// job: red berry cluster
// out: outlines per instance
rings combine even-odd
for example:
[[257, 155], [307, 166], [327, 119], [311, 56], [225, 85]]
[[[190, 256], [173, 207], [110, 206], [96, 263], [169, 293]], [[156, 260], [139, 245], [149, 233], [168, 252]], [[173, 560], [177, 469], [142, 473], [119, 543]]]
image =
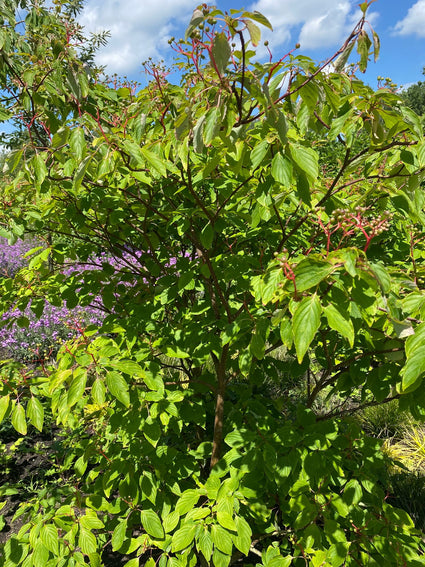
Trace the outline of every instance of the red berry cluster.
[[[375, 216], [369, 215], [367, 207], [357, 206], [354, 210], [338, 208], [334, 210], [326, 224], [322, 219], [322, 215], [324, 208], [317, 209], [317, 222], [322, 229], [326, 236], [327, 242], [327, 251], [329, 254], [330, 248], [339, 249], [345, 240], [354, 235], [360, 232], [365, 236], [366, 240], [364, 251], [367, 251], [373, 238], [389, 229], [390, 225], [391, 215], [390, 211], [384, 211]], [[334, 234], [336, 238], [331, 239]]]

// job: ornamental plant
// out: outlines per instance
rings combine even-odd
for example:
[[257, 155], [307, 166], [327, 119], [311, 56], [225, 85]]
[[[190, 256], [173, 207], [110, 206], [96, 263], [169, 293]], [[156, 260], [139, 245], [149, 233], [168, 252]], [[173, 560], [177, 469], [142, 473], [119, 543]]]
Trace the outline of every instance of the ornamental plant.
[[[77, 305], [70, 309], [65, 305], [53, 305], [47, 302], [42, 298], [34, 298], [23, 312], [18, 309], [11, 308], [1, 316], [0, 347], [2, 351], [2, 357], [9, 356], [16, 361], [23, 362], [42, 363], [47, 359], [54, 357], [57, 353], [62, 343], [78, 334], [88, 325], [92, 324], [99, 325], [103, 319], [101, 301], [97, 298], [93, 298], [92, 304], [82, 307]], [[0, 276], [11, 278], [15, 277], [18, 271], [26, 267], [31, 260], [32, 253], [41, 249], [40, 243], [30, 237], [19, 239], [11, 245], [5, 238], [0, 238]], [[102, 263], [108, 262], [104, 255], [90, 261], [85, 265], [97, 270]], [[61, 270], [67, 275], [78, 273], [80, 266], [73, 264]], [[115, 264], [115, 269], [119, 271], [119, 266]]]
[[0, 346], [6, 354], [16, 361], [29, 363], [41, 363], [55, 357], [61, 345], [67, 340], [81, 333], [89, 325], [99, 325], [103, 317], [98, 308], [92, 306], [76, 307], [71, 310], [65, 306], [57, 306], [38, 301], [36, 309], [42, 307], [43, 313], [38, 317], [30, 305], [22, 312], [17, 309], [7, 312], [3, 315], [4, 325], [0, 330]]
[[[370, 57], [379, 54], [379, 40], [367, 21], [368, 2], [360, 4], [362, 17], [340, 49], [320, 65], [295, 51], [262, 62], [255, 56], [263, 27], [273, 27], [259, 12], [233, 11], [228, 14], [202, 4], [194, 13], [183, 41], [171, 41], [182, 82], [172, 85], [162, 67], [149, 62], [150, 83], [139, 90], [102, 83], [94, 67], [89, 75], [82, 61], [82, 34], [72, 16], [78, 5], [60, 0], [50, 9], [30, 0], [18, 2], [27, 12], [24, 24], [15, 21], [16, 1], [7, 0], [2, 14], [1, 117], [19, 120], [28, 131], [28, 144], [9, 154], [5, 199], [11, 204], [0, 212], [0, 223], [11, 239], [30, 230], [50, 243], [17, 278], [2, 280], [1, 309], [26, 309], [31, 299], [46, 295], [51, 303], [84, 306], [100, 296], [106, 315], [100, 328], [88, 328], [60, 350], [56, 363], [34, 378], [14, 367], [2, 367], [0, 415], [24, 435], [28, 424], [43, 428], [42, 402], [50, 407], [58, 427], [69, 433], [68, 480], [60, 493], [52, 489], [20, 507], [24, 523], [3, 548], [3, 565], [95, 566], [104, 564], [106, 550], [125, 555], [128, 567], [261, 565], [265, 567], [380, 565], [422, 565], [421, 538], [407, 513], [388, 504], [383, 485], [385, 464], [380, 441], [365, 436], [350, 415], [358, 410], [391, 401], [420, 419], [425, 412], [425, 394], [422, 387], [425, 345], [423, 248], [425, 147], [421, 121], [391, 89], [374, 90], [359, 79]], [[130, 254], [134, 260], [117, 272], [108, 260], [70, 276], [46, 266], [47, 257], [58, 268], [69, 260], [83, 266], [101, 250], [117, 263]], [[353, 54], [359, 62], [346, 67]]]
[[5, 277], [12, 278], [16, 274], [18, 270], [27, 265], [27, 261], [25, 255], [31, 250], [37, 247], [39, 244], [30, 238], [17, 240], [13, 245], [9, 244], [6, 238], [0, 237], [0, 277]]

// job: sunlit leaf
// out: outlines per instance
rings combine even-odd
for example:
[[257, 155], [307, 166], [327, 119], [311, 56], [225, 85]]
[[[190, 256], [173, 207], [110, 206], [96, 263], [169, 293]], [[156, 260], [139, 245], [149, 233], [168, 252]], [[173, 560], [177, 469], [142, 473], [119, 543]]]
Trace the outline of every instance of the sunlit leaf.
[[294, 314], [292, 328], [295, 346], [299, 363], [301, 363], [307, 350], [311, 343], [320, 325], [320, 318], [322, 309], [319, 298], [315, 295], [303, 298], [296, 310]]

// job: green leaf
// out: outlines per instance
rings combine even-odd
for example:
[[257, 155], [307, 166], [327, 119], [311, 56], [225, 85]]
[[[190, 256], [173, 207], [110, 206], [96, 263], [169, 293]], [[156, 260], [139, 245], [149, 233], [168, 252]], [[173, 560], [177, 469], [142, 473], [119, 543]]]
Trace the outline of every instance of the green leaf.
[[275, 122], [274, 126], [276, 129], [278, 133], [280, 140], [282, 144], [286, 144], [287, 142], [287, 135], [288, 127], [286, 119], [284, 113], [277, 111], [277, 119]]
[[365, 30], [361, 30], [358, 36], [357, 43], [357, 51], [360, 56], [359, 69], [363, 74], [366, 70], [368, 61], [369, 49], [372, 43], [366, 31]]
[[78, 544], [83, 554], [87, 555], [91, 554], [96, 553], [97, 547], [96, 538], [94, 534], [90, 531], [85, 528], [80, 526], [79, 536], [78, 540]]
[[80, 525], [89, 530], [100, 529], [104, 528], [104, 524], [97, 515], [94, 511], [87, 509], [86, 515], [80, 517], [79, 519]]
[[[123, 567], [139, 567], [140, 563], [139, 562], [139, 557], [135, 557], [126, 562]], [[149, 559], [144, 565], [144, 567], [149, 567]], [[155, 567], [155, 563], [153, 560], [152, 567]]]
[[75, 172], [73, 180], [73, 184], [74, 190], [78, 190], [81, 186], [88, 167], [92, 157], [93, 156], [89, 155], [81, 161], [78, 166]]
[[335, 268], [330, 263], [318, 260], [312, 257], [308, 257], [301, 261], [294, 269], [296, 288], [297, 292], [301, 292], [317, 285], [327, 277]]
[[263, 304], [266, 305], [275, 298], [275, 294], [278, 292], [280, 284], [285, 280], [285, 277], [283, 271], [280, 266], [274, 267], [265, 274], [262, 283], [260, 290], [261, 294], [260, 296]]
[[141, 521], [144, 528], [147, 533], [152, 537], [156, 539], [163, 539], [165, 536], [164, 529], [160, 520], [157, 514], [152, 510], [141, 510]]
[[287, 347], [288, 349], [292, 348], [293, 341], [292, 326], [291, 320], [287, 318], [283, 318], [281, 322], [280, 329], [280, 335], [283, 345]]
[[203, 132], [204, 127], [205, 123], [205, 114], [198, 119], [198, 120], [193, 130], [193, 148], [196, 153], [202, 153], [204, 149]]
[[317, 103], [319, 96], [320, 96], [318, 87], [313, 81], [309, 81], [302, 87], [300, 91], [300, 95], [303, 100], [307, 106], [310, 113], [314, 113]]
[[291, 565], [292, 561], [292, 556], [285, 557], [279, 556], [277, 556], [272, 558], [268, 563], [267, 561], [267, 567], [288, 567]]
[[176, 506], [176, 511], [181, 515], [185, 514], [195, 507], [200, 497], [200, 491], [193, 489], [189, 489], [184, 491], [178, 500]]
[[156, 447], [161, 436], [161, 430], [160, 426], [157, 422], [152, 420], [152, 418], [148, 418], [145, 422], [143, 426], [143, 434], [146, 439], [150, 443], [155, 447]]
[[213, 552], [212, 565], [214, 565], [214, 567], [226, 567], [230, 564], [231, 556], [222, 552], [216, 547]]
[[178, 524], [180, 517], [179, 513], [175, 510], [174, 510], [163, 519], [163, 526], [165, 533], [169, 533], [173, 531], [176, 527]]
[[262, 163], [268, 151], [270, 146], [269, 142], [265, 139], [256, 145], [251, 152], [250, 156], [251, 160], [252, 168], [255, 169]]
[[29, 326], [30, 322], [28, 318], [23, 316], [21, 316], [16, 319], [16, 323], [19, 327], [24, 328], [29, 328]]
[[384, 293], [388, 293], [391, 289], [391, 278], [388, 272], [382, 264], [383, 263], [374, 263], [370, 262], [370, 267], [378, 282], [381, 288]]
[[91, 394], [93, 401], [99, 405], [103, 405], [105, 402], [105, 395], [106, 391], [105, 386], [103, 380], [97, 378], [92, 385]]
[[231, 49], [227, 38], [225, 32], [221, 32], [215, 34], [212, 47], [210, 54], [212, 65], [221, 78], [224, 74], [226, 69], [230, 58], [231, 53]]
[[119, 550], [122, 546], [126, 537], [127, 524], [127, 520], [121, 520], [114, 529], [111, 540], [111, 543], [113, 551]]
[[148, 150], [144, 146], [140, 150], [142, 155], [148, 164], [159, 173], [164, 177], [166, 177], [167, 173], [165, 162], [158, 156], [154, 153]]
[[59, 537], [57, 528], [52, 524], [45, 524], [41, 529], [40, 536], [42, 542], [49, 551], [56, 555], [58, 554], [58, 547]]
[[308, 148], [297, 144], [292, 144], [290, 147], [290, 152], [293, 159], [296, 164], [301, 170], [305, 172], [311, 184], [315, 181], [317, 177], [319, 172], [318, 165], [318, 155], [312, 148]]
[[191, 37], [198, 25], [202, 23], [204, 19], [204, 15], [202, 11], [198, 8], [193, 11], [193, 14], [191, 20], [187, 29], [186, 28], [185, 37], [186, 40]]
[[252, 44], [255, 47], [257, 47], [261, 39], [261, 32], [260, 28], [251, 21], [246, 19], [245, 23], [249, 33]]
[[86, 146], [85, 138], [83, 128], [79, 127], [73, 130], [69, 140], [70, 147], [73, 153], [75, 158], [80, 161], [84, 157]]
[[425, 343], [422, 347], [417, 349], [407, 360], [406, 364], [401, 371], [402, 379], [402, 387], [404, 391], [412, 391], [418, 387], [422, 381], [420, 380], [425, 372]]
[[68, 68], [67, 77], [67, 83], [72, 94], [79, 102], [81, 100], [82, 96], [81, 88], [78, 79], [78, 75], [71, 66]]
[[252, 354], [257, 360], [261, 360], [264, 358], [265, 348], [265, 341], [264, 337], [260, 334], [256, 332], [252, 335], [249, 347]]
[[27, 405], [27, 417], [34, 427], [40, 431], [42, 431], [44, 418], [44, 409], [40, 401], [32, 395]]
[[0, 422], [1, 424], [9, 408], [10, 400], [10, 396], [9, 394], [0, 398]]
[[203, 132], [203, 137], [205, 145], [209, 146], [219, 131], [221, 126], [220, 113], [219, 108], [215, 107], [209, 110], [206, 116], [204, 129]]
[[375, 31], [373, 31], [372, 34], [373, 38], [374, 56], [374, 62], [378, 62], [377, 61], [379, 57], [380, 49], [380, 41], [379, 37]]
[[233, 542], [236, 548], [247, 557], [251, 545], [252, 531], [247, 521], [243, 517], [235, 516], [236, 530], [236, 535], [232, 535]]
[[146, 164], [144, 157], [141, 151], [141, 147], [133, 141], [128, 140], [124, 140], [123, 145], [124, 150], [128, 153], [131, 158], [133, 158], [138, 167], [144, 168]]
[[347, 46], [344, 51], [340, 54], [336, 60], [335, 59], [334, 66], [335, 72], [339, 73], [343, 71], [347, 63], [349, 57], [352, 51], [356, 41], [352, 40]]
[[407, 360], [406, 364], [401, 371], [402, 379], [402, 386], [403, 390], [413, 389], [419, 386], [420, 382], [419, 378], [421, 378], [425, 371], [425, 322], [416, 327], [414, 334], [408, 337], [405, 344], [405, 349]]
[[272, 31], [273, 31], [273, 27], [269, 21], [264, 15], [257, 11], [249, 12], [245, 11], [241, 14], [243, 18], [249, 18], [266, 27]]
[[[32, 557], [32, 564], [36, 567], [46, 565], [49, 557], [49, 551], [42, 542], [41, 539], [36, 541]], [[10, 561], [8, 566], [7, 562], [6, 564], [8, 567], [17, 564], [15, 561]]]
[[137, 363], [135, 361], [123, 359], [123, 360], [110, 361], [109, 364], [111, 367], [132, 377], [143, 377], [145, 373], [141, 366]]
[[0, 105], [0, 122], [2, 122], [8, 120], [12, 117], [12, 113], [6, 108], [2, 105]]
[[197, 528], [197, 524], [185, 524], [178, 530], [174, 534], [172, 538], [172, 550], [174, 553], [182, 550], [188, 547], [193, 542]]
[[213, 524], [211, 527], [211, 534], [212, 540], [215, 546], [221, 551], [226, 554], [231, 555], [233, 547], [232, 537], [230, 533], [219, 525]]
[[344, 489], [343, 498], [346, 503], [350, 506], [357, 505], [360, 501], [363, 495], [363, 491], [360, 483], [356, 479], [352, 479], [348, 481]]
[[222, 510], [218, 510], [217, 513], [217, 520], [220, 525], [225, 528], [231, 531], [236, 531], [236, 525], [231, 514], [226, 511]]
[[48, 173], [48, 171], [45, 162], [45, 158], [44, 154], [36, 153], [33, 159], [34, 163], [34, 169], [36, 181], [37, 185], [41, 185]]
[[158, 483], [156, 479], [150, 471], [145, 471], [141, 479], [139, 482], [142, 493], [142, 498], [145, 498], [152, 502], [155, 506], [158, 489]]
[[27, 425], [25, 415], [25, 410], [22, 404], [17, 403], [12, 411], [11, 420], [12, 425], [19, 434], [23, 435], [27, 435]]
[[71, 407], [81, 400], [84, 394], [87, 381], [87, 370], [80, 367], [80, 371], [76, 376], [74, 375], [70, 388], [68, 392], [68, 396], [67, 401], [68, 407]]
[[213, 544], [211, 536], [209, 532], [206, 528], [202, 528], [197, 541], [197, 546], [198, 550], [202, 553], [207, 563], [209, 563], [213, 552]]
[[128, 385], [126, 381], [123, 377], [121, 373], [115, 371], [111, 371], [106, 374], [106, 383], [109, 390], [112, 395], [122, 403], [125, 407], [129, 407], [130, 403], [129, 389]]
[[354, 328], [351, 320], [349, 314], [342, 310], [340, 306], [334, 304], [330, 304], [323, 309], [325, 315], [326, 315], [329, 326], [334, 330], [338, 332], [343, 336], [348, 339], [350, 346], [353, 347], [354, 341]]
[[286, 187], [290, 187], [292, 182], [292, 165], [289, 159], [285, 156], [280, 153], [276, 153], [272, 160], [271, 173], [274, 179], [279, 183]]
[[202, 244], [207, 250], [211, 248], [213, 242], [214, 236], [214, 230], [210, 222], [208, 222], [203, 229], [200, 235], [201, 244]]
[[419, 165], [424, 168], [425, 164], [425, 142], [421, 142], [415, 147], [417, 155]]
[[298, 306], [293, 317], [293, 322], [292, 327], [294, 340], [298, 361], [301, 364], [305, 354], [320, 326], [320, 319], [322, 310], [319, 298], [315, 295], [312, 296], [303, 298], [303, 299]]

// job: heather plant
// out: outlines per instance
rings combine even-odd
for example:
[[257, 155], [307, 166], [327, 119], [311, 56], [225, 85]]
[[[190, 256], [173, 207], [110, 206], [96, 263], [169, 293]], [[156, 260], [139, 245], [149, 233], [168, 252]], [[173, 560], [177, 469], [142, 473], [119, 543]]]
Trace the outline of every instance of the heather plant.
[[44, 302], [42, 315], [37, 316], [30, 303], [24, 311], [15, 310], [2, 314], [3, 321], [8, 322], [0, 330], [0, 347], [4, 349], [6, 355], [19, 362], [26, 363], [42, 363], [55, 357], [63, 343], [81, 333], [90, 325], [99, 326], [103, 318], [102, 313], [98, 308], [91, 306], [68, 308], [64, 305], [59, 307]]
[[[24, 311], [20, 311], [12, 308], [4, 313], [1, 318], [2, 325], [0, 329], [0, 347], [4, 356], [9, 356], [17, 361], [25, 363], [43, 362], [47, 359], [55, 357], [62, 343], [79, 334], [89, 325], [99, 325], [103, 319], [101, 302], [99, 298], [92, 297], [92, 304], [83, 307], [76, 305], [70, 308], [65, 305], [53, 305], [44, 299], [38, 299], [28, 304]], [[14, 278], [19, 270], [28, 266], [31, 260], [30, 250], [40, 250], [40, 241], [30, 237], [26, 237], [11, 244], [4, 238], [0, 238], [0, 274], [8, 278]], [[91, 259], [83, 266], [75, 263], [71, 263], [62, 269], [61, 273], [66, 277], [77, 275], [83, 269], [98, 269], [110, 260], [104, 255], [100, 255], [95, 259]], [[115, 261], [115, 269], [119, 270], [118, 263]], [[124, 265], [129, 265], [128, 260]]]
[[[177, 567], [249, 565], [268, 567], [379, 565], [422, 565], [421, 537], [407, 513], [389, 505], [381, 483], [387, 467], [380, 440], [366, 436], [347, 414], [393, 401], [419, 418], [425, 414], [424, 371], [424, 271], [419, 260], [423, 254], [425, 148], [421, 121], [391, 89], [372, 90], [359, 79], [371, 55], [378, 56], [379, 40], [367, 22], [368, 2], [360, 4], [362, 17], [340, 49], [320, 65], [294, 51], [261, 64], [256, 57], [262, 27], [272, 25], [258, 12], [233, 11], [229, 14], [201, 5], [194, 13], [184, 40], [171, 42], [182, 79], [179, 85], [170, 83], [163, 68], [149, 62], [150, 84], [141, 90], [103, 84], [95, 71], [89, 77], [78, 55], [83, 39], [72, 14], [79, 6], [60, 0], [50, 10], [28, 0], [18, 2], [29, 11], [25, 24], [15, 25], [16, 1], [6, 0], [4, 50], [9, 64], [0, 67], [0, 83], [11, 98], [3, 102], [4, 114], [22, 120], [31, 134], [27, 146], [8, 157], [10, 181], [5, 188], [6, 198], [13, 195], [15, 208], [2, 210], [0, 222], [11, 238], [31, 230], [52, 241], [16, 278], [2, 281], [0, 309], [24, 311], [42, 296], [52, 304], [85, 307], [100, 297], [105, 316], [99, 329], [88, 328], [60, 349], [56, 361], [31, 377], [15, 365], [3, 365], [0, 389], [0, 417], [25, 436], [28, 423], [43, 428], [43, 404], [50, 407], [58, 428], [68, 433], [69, 482], [61, 494], [48, 487], [41, 498], [25, 501], [18, 512], [26, 522], [4, 547], [5, 564], [68, 566], [103, 565], [105, 549], [127, 557], [127, 567]], [[327, 168], [323, 149], [329, 143], [339, 149]], [[345, 66], [352, 53], [358, 54], [357, 70]], [[82, 267], [64, 274], [68, 261]], [[298, 378], [296, 396], [291, 380]]]
[[17, 274], [18, 270], [27, 265], [29, 260], [24, 256], [31, 250], [40, 247], [40, 242], [33, 238], [29, 237], [17, 240], [11, 245], [6, 238], [0, 236], [0, 277], [5, 277], [12, 278]]

